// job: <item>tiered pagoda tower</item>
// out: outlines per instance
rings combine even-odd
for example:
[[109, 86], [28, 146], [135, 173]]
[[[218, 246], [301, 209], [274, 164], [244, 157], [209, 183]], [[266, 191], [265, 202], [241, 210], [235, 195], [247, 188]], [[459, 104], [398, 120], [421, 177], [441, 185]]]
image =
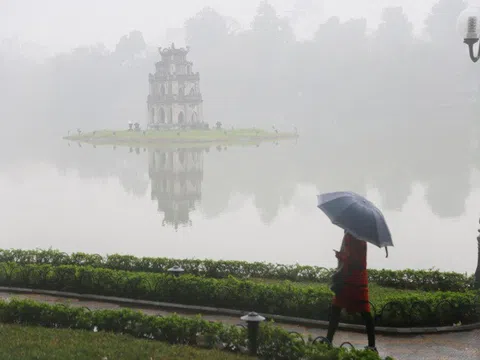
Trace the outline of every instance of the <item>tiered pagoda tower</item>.
[[148, 128], [158, 128], [189, 127], [198, 128], [203, 126], [203, 121], [202, 96], [200, 91], [199, 82], [200, 78], [198, 72], [194, 73], [192, 69], [194, 63], [187, 61], [186, 57], [189, 51], [189, 47], [176, 49], [173, 43], [170, 48], [159, 48], [159, 52], [161, 56], [161, 60], [155, 64], [156, 68], [155, 74], [149, 74], [149, 94], [147, 100], [148, 114]]
[[203, 179], [203, 149], [180, 149], [175, 151], [171, 150], [154, 150], [149, 153], [149, 174], [151, 181], [151, 199], [158, 201], [158, 211], [164, 213], [163, 226], [170, 225], [176, 229], [180, 226], [191, 226], [190, 212], [195, 210], [195, 204], [201, 200], [201, 187]]

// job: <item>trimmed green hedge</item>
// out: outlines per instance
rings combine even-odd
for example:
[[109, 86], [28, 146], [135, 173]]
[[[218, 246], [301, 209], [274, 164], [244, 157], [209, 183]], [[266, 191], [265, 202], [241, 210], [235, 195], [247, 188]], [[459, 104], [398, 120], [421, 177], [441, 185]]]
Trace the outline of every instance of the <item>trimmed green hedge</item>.
[[[0, 322], [54, 328], [66, 328], [93, 331], [103, 331], [126, 334], [139, 338], [144, 338], [168, 342], [174, 344], [182, 344], [212, 348], [217, 347], [232, 351], [238, 351], [247, 347], [247, 336], [245, 328], [214, 322], [206, 321], [199, 317], [195, 318], [187, 318], [174, 315], [165, 317], [153, 316], [130, 310], [104, 310], [90, 311], [84, 308], [61, 305], [52, 305], [26, 300], [18, 300], [14, 299], [10, 301], [0, 301]], [[258, 356], [263, 359], [290, 360], [302, 359], [309, 360], [380, 360], [379, 356], [373, 352], [332, 348], [322, 344], [315, 343], [310, 339], [305, 340], [269, 323], [264, 323], [261, 327], [258, 343]]]
[[[168, 342], [172, 344], [181, 344], [211, 348], [216, 347], [232, 351], [246, 350], [248, 342], [245, 328], [204, 320], [200, 317], [194, 318], [189, 318], [173, 315], [164, 317], [147, 315], [131, 310], [103, 310], [91, 311], [85, 308], [60, 305], [51, 305], [28, 300], [18, 300], [14, 299], [10, 301], [0, 301], [0, 322], [52, 328], [65, 328], [92, 331], [103, 331], [126, 334], [139, 338], [144, 338]], [[258, 355], [261, 359], [292, 360], [300, 359], [311, 360], [379, 360], [380, 356], [369, 351], [355, 350], [348, 351], [343, 348], [334, 348], [315, 342], [310, 339], [306, 340], [288, 332], [270, 323], [262, 323], [258, 341]]]
[[[133, 272], [96, 268], [89, 266], [61, 265], [60, 266], [7, 263], [2, 263], [0, 267], [0, 285], [76, 292], [183, 304], [235, 309], [321, 320], [327, 320], [332, 297], [332, 293], [325, 288], [311, 286], [299, 287], [287, 282], [276, 284], [259, 283], [247, 280], [239, 280], [234, 278], [218, 279], [186, 275], [175, 277], [168, 274]], [[471, 291], [462, 293], [440, 292], [417, 295], [403, 294], [384, 299], [382, 304], [375, 304], [380, 325], [402, 327], [452, 325], [459, 322], [466, 323], [476, 322], [478, 318], [477, 307], [478, 301], [476, 292]], [[361, 318], [349, 318], [354, 322], [362, 323]]]
[[[242, 279], [251, 278], [256, 278], [329, 283], [333, 270], [321, 267], [294, 265], [285, 265], [268, 263], [236, 261], [224, 261], [143, 257], [142, 258], [126, 255], [113, 254], [103, 257], [97, 254], [74, 253], [68, 254], [55, 250], [4, 250], [0, 249], [0, 262], [15, 262], [21, 264], [80, 265], [89, 265], [93, 267], [118, 270], [161, 273], [166, 273], [167, 269], [175, 265], [181, 265], [185, 270], [189, 274], [214, 278], [225, 278], [232, 276]], [[473, 276], [451, 272], [441, 272], [437, 270], [383, 270], [369, 269], [369, 280], [381, 286], [403, 289], [419, 289], [429, 291], [467, 291], [472, 289], [474, 280]]]

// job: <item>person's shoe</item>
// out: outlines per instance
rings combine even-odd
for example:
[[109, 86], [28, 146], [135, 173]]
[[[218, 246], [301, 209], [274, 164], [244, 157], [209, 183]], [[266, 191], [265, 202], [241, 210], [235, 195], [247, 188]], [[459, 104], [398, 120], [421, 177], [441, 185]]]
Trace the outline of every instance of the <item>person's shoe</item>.
[[366, 345], [365, 350], [369, 350], [374, 352], [378, 354], [378, 351], [376, 347], [367, 346]]

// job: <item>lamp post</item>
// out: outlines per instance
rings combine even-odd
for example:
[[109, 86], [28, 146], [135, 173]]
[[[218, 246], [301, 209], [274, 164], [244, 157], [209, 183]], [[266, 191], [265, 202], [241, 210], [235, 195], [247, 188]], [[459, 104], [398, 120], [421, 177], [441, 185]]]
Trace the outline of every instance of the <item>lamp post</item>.
[[470, 58], [473, 62], [477, 62], [480, 58], [480, 45], [477, 49], [477, 51], [474, 50], [474, 46], [479, 40], [479, 35], [478, 31], [480, 15], [480, 8], [476, 7], [469, 7], [462, 12], [459, 16], [457, 22], [457, 30], [461, 35], [464, 39], [464, 43], [468, 45]]
[[260, 323], [266, 320], [264, 317], [259, 315], [255, 312], [251, 312], [246, 315], [241, 317], [241, 320], [247, 322], [248, 341], [249, 349], [250, 354], [254, 356], [257, 354], [258, 344], [258, 338]]
[[[477, 248], [478, 253], [477, 258], [477, 267], [475, 273], [474, 289], [480, 289], [480, 229], [478, 230], [479, 234], [477, 237], [477, 242], [478, 250]], [[480, 219], [479, 222], [480, 224]]]
[[181, 267], [177, 265], [176, 265], [166, 271], [170, 272], [169, 273], [176, 277], [179, 277], [184, 271], [185, 270]]
[[[470, 58], [475, 64], [480, 58], [480, 46], [478, 46], [475, 55], [474, 45], [480, 41], [479, 31], [480, 7], [469, 7], [460, 14], [457, 21], [457, 30], [464, 39], [464, 43], [468, 45]], [[477, 238], [477, 248], [478, 246], [477, 265], [475, 274], [474, 289], [480, 289], [480, 235]], [[477, 231], [480, 233], [480, 229]]]
[[[469, 7], [460, 14], [457, 21], [457, 31], [464, 37], [464, 43], [468, 45], [470, 58], [475, 64], [480, 58], [480, 46], [477, 47], [477, 51], [474, 50], [474, 45], [479, 42], [480, 37], [479, 34], [480, 7]], [[480, 234], [477, 237], [477, 265], [475, 274], [474, 289], [480, 289]], [[477, 231], [480, 233], [480, 229]]]

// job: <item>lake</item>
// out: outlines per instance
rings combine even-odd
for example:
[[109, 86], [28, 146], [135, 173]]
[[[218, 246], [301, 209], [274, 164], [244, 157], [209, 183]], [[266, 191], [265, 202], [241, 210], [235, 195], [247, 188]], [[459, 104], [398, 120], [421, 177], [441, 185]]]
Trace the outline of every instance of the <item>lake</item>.
[[321, 192], [351, 190], [364, 194], [383, 210], [391, 229], [395, 245], [387, 259], [384, 251], [369, 245], [369, 267], [374, 268], [434, 268], [472, 273], [475, 269], [477, 258], [477, 235], [480, 201], [479, 150], [470, 128], [449, 128], [446, 124], [441, 132], [398, 130], [359, 143], [355, 134], [319, 135], [315, 137], [305, 134], [298, 139], [249, 147], [178, 149], [131, 149], [127, 147], [96, 146], [50, 139], [48, 150], [39, 155], [30, 147], [21, 160], [5, 162], [0, 178], [0, 224], [4, 234], [1, 248], [54, 248], [69, 252], [78, 251], [103, 254], [112, 253], [182, 258], [203, 258], [296, 263], [333, 267], [336, 263], [332, 249], [339, 249], [342, 233], [316, 207], [316, 195]]

